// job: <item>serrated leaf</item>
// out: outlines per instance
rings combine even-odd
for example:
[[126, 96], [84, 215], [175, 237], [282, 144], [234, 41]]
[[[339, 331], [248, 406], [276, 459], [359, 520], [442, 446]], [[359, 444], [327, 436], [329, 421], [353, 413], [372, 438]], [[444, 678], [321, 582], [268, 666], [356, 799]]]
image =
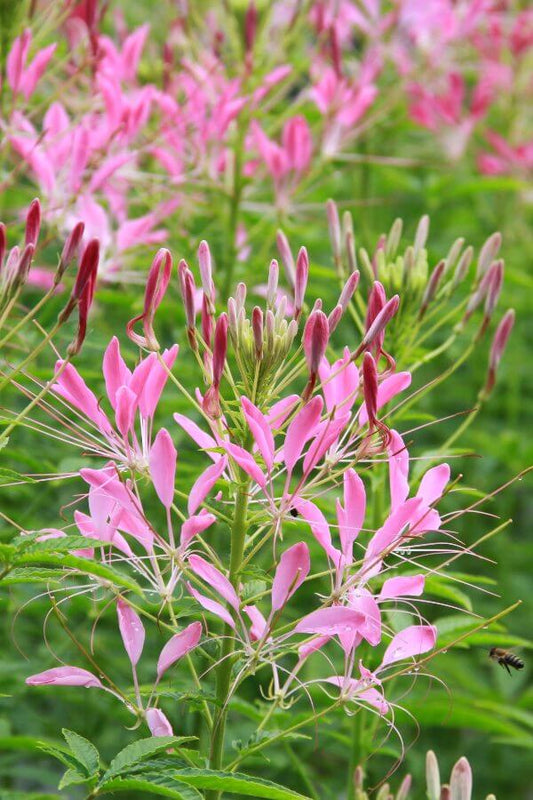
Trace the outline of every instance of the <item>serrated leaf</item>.
[[133, 742], [117, 754], [102, 777], [100, 784], [102, 788], [106, 782], [112, 778], [118, 777], [122, 773], [127, 772], [129, 768], [158, 753], [186, 742], [190, 741], [195, 737], [180, 737], [167, 736], [163, 737], [151, 737]]
[[55, 586], [59, 586], [63, 577], [62, 570], [57, 569], [45, 568], [40, 569], [38, 568], [13, 568], [2, 580], [3, 585], [25, 584], [36, 583], [46, 583]]
[[110, 781], [99, 791], [99, 795], [110, 793], [125, 791], [138, 791], [149, 792], [155, 795], [172, 798], [176, 800], [202, 800], [202, 796], [190, 786], [183, 785], [178, 788], [174, 787], [170, 787], [156, 782], [155, 777], [151, 775], [151, 778], [116, 778]]
[[307, 797], [270, 781], [253, 777], [240, 773], [227, 773], [211, 770], [188, 769], [176, 771], [173, 776], [176, 780], [184, 782], [199, 789], [225, 791], [257, 798], [268, 798], [268, 800], [310, 800]]
[[89, 777], [80, 773], [76, 769], [68, 768], [62, 777], [58, 785], [58, 789], [61, 791], [66, 787], [72, 785], [82, 784], [88, 781]]
[[100, 759], [98, 750], [90, 741], [73, 731], [63, 728], [62, 733], [72, 753], [83, 767], [88, 777], [93, 777], [99, 772], [100, 764]]

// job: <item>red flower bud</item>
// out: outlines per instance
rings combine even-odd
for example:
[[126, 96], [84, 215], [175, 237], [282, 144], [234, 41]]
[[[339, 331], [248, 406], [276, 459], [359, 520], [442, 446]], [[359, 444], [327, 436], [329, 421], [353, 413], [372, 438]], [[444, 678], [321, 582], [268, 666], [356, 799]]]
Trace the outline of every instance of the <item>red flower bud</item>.
[[255, 355], [258, 360], [262, 359], [263, 351], [263, 313], [260, 307], [255, 306], [252, 312], [252, 328], [255, 350]]
[[[136, 344], [149, 350], [156, 351], [160, 349], [153, 327], [155, 313], [165, 294], [170, 280], [172, 269], [172, 256], [167, 249], [161, 248], [156, 255], [149, 272], [146, 284], [143, 313], [129, 321], [127, 325], [127, 334]], [[134, 332], [134, 324], [141, 320], [143, 324], [144, 336], [140, 336]]]
[[489, 355], [489, 368], [486, 383], [483, 392], [485, 396], [489, 395], [495, 384], [496, 375], [498, 367], [504, 352], [515, 321], [515, 314], [514, 310], [510, 309], [505, 314], [501, 320], [495, 332]]
[[446, 267], [446, 260], [441, 260], [434, 269], [427, 284], [426, 289], [422, 298], [419, 314], [419, 319], [422, 319], [426, 312], [429, 305], [435, 296]]
[[301, 247], [299, 252], [296, 265], [296, 275], [294, 293], [294, 304], [295, 308], [294, 313], [294, 318], [299, 319], [303, 305], [305, 293], [307, 285], [309, 270], [309, 261], [307, 251], [305, 247]]
[[308, 398], [313, 390], [321, 361], [325, 354], [329, 339], [329, 326], [327, 316], [320, 310], [315, 310], [310, 314], [305, 327], [303, 335], [303, 347], [310, 375], [309, 383], [304, 393], [304, 399]]
[[65, 271], [73, 259], [77, 257], [78, 251], [83, 235], [85, 226], [83, 222], [78, 222], [73, 229], [65, 241], [58, 266], [54, 278], [54, 286], [58, 285]]
[[58, 320], [61, 323], [68, 319], [72, 311], [79, 301], [85, 290], [90, 280], [94, 292], [94, 285], [98, 268], [99, 258], [99, 241], [93, 238], [86, 246], [81, 259], [73, 288], [68, 303], [59, 315]]
[[25, 242], [26, 245], [30, 244], [34, 246], [36, 245], [39, 235], [41, 223], [41, 207], [38, 199], [34, 199], [29, 208], [26, 219]]
[[178, 274], [181, 293], [185, 311], [188, 338], [191, 348], [195, 351], [197, 350], [196, 333], [195, 284], [193, 275], [183, 258], [178, 265]]
[[213, 352], [213, 384], [218, 387], [221, 380], [226, 359], [227, 347], [227, 342], [228, 322], [226, 313], [222, 313], [218, 319], [215, 328]]
[[363, 359], [362, 374], [363, 372], [363, 391], [370, 429], [374, 429], [377, 425], [378, 374], [375, 361], [372, 355], [368, 352], [366, 352]]

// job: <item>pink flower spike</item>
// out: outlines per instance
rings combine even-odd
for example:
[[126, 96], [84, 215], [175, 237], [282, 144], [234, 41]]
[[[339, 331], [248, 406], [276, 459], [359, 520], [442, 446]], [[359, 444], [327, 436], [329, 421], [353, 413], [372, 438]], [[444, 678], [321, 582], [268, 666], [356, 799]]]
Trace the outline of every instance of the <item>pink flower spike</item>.
[[307, 251], [305, 247], [301, 247], [297, 257], [295, 277], [294, 298], [294, 318], [297, 320], [300, 316], [304, 301], [309, 272], [309, 261]]
[[424, 575], [419, 575], [404, 577], [400, 576], [391, 578], [385, 581], [379, 595], [379, 600], [394, 599], [406, 596], [419, 596], [423, 595], [425, 579]]
[[180, 536], [180, 549], [185, 550], [196, 535], [203, 532], [215, 522], [216, 522], [216, 517], [212, 514], [205, 512], [201, 512], [200, 514], [189, 517], [182, 525]]
[[133, 666], [136, 666], [142, 653], [145, 639], [145, 631], [141, 619], [128, 603], [119, 598], [117, 601], [117, 612], [119, 628], [126, 652]]
[[359, 612], [345, 606], [333, 606], [316, 610], [299, 621], [294, 630], [295, 633], [322, 634], [332, 636], [350, 632], [357, 633], [366, 621], [364, 615]]
[[170, 435], [166, 429], [162, 428], [158, 433], [151, 448], [149, 458], [150, 475], [159, 499], [166, 509], [170, 509], [174, 498], [175, 479], [177, 456], [177, 452]]
[[204, 609], [218, 617], [230, 627], [235, 630], [235, 623], [226, 608], [216, 601], [202, 594], [198, 591], [188, 582], [186, 585], [189, 592], [194, 598]]
[[319, 423], [323, 406], [323, 402], [321, 397], [317, 395], [310, 400], [296, 415], [288, 427], [285, 439], [284, 448], [284, 458], [289, 478], [290, 477], [294, 467], [301, 455], [306, 442], [313, 436]]
[[275, 612], [281, 610], [290, 598], [305, 580], [310, 570], [310, 560], [309, 549], [305, 543], [300, 542], [287, 549], [282, 555], [279, 561], [275, 574], [272, 587], [272, 611]]
[[193, 572], [204, 581], [222, 597], [237, 611], [239, 610], [239, 600], [234, 588], [228, 579], [215, 567], [200, 556], [192, 554], [189, 558], [188, 562]]
[[36, 246], [39, 235], [41, 223], [41, 207], [38, 199], [34, 199], [29, 208], [26, 219], [25, 242], [26, 245], [30, 244]]
[[159, 708], [151, 708], [146, 711], [146, 721], [151, 733], [153, 737], [168, 736], [173, 736], [173, 730], [170, 723], [164, 713]]
[[394, 636], [386, 650], [380, 669], [392, 663], [409, 658], [417, 657], [430, 650], [435, 646], [437, 634], [437, 629], [433, 626], [423, 626], [413, 625], [403, 630]]
[[241, 403], [244, 415], [259, 451], [270, 473], [274, 462], [274, 456], [275, 446], [273, 434], [266, 418], [258, 408], [245, 397], [241, 397]]
[[194, 484], [189, 494], [188, 503], [188, 512], [190, 515], [194, 514], [221, 476], [227, 465], [227, 461], [226, 457], [222, 457], [205, 470], [198, 478]]
[[167, 669], [197, 646], [202, 636], [202, 624], [199, 622], [193, 622], [182, 631], [174, 635], [163, 648], [158, 659], [157, 670], [158, 681]]
[[95, 675], [84, 669], [72, 666], [62, 666], [64, 667], [53, 668], [26, 678], [25, 683], [31, 686], [49, 685], [72, 686], [79, 686], [87, 688], [104, 688], [101, 682]]

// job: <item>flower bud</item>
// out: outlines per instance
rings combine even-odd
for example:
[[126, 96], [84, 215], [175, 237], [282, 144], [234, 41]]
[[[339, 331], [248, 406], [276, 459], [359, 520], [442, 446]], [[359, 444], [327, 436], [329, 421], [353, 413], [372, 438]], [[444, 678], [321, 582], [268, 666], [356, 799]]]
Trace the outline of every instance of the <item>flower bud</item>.
[[308, 399], [315, 385], [319, 367], [325, 354], [329, 339], [329, 329], [328, 320], [325, 314], [320, 310], [316, 310], [311, 313], [304, 328], [303, 339], [303, 347], [310, 375], [309, 382], [304, 393], [304, 400]]
[[245, 18], [244, 32], [245, 38], [245, 51], [247, 55], [251, 55], [254, 45], [256, 35], [258, 14], [257, 16], [257, 9], [253, 0], [251, 0], [246, 11]]
[[439, 769], [438, 762], [435, 753], [432, 751], [428, 751], [426, 758], [426, 780], [428, 800], [440, 800], [441, 788]]
[[[172, 269], [172, 256], [167, 249], [161, 248], [156, 255], [151, 265], [146, 284], [143, 313], [129, 321], [127, 328], [127, 333], [131, 340], [140, 346], [155, 352], [160, 349], [153, 327], [155, 313], [165, 294], [170, 280]], [[140, 336], [134, 332], [135, 323], [142, 320], [144, 336]]]
[[480, 280], [485, 274], [496, 257], [501, 246], [502, 238], [501, 233], [495, 231], [486, 241], [482, 247], [478, 258], [478, 262], [476, 274], [476, 280]]
[[451, 797], [455, 800], [471, 800], [472, 788], [473, 780], [471, 767], [468, 761], [465, 757], [461, 757], [457, 762], [453, 768], [450, 781], [450, 791]]
[[353, 357], [354, 359], [358, 356], [366, 349], [370, 349], [374, 346], [376, 342], [382, 342], [381, 336], [390, 320], [393, 318], [397, 311], [400, 303], [399, 295], [394, 295], [385, 305], [377, 315], [365, 334], [361, 343]]
[[206, 241], [202, 240], [198, 249], [198, 258], [203, 290], [206, 297], [208, 298], [211, 309], [214, 313], [215, 305], [215, 289], [212, 276], [212, 262], [210, 250]]
[[500, 295], [503, 283], [504, 264], [503, 260], [499, 260], [494, 263], [492, 270], [492, 278], [487, 293], [485, 305], [485, 318], [490, 319], [494, 311]]
[[25, 247], [20, 257], [17, 267], [14, 283], [14, 287], [17, 288], [23, 286], [26, 282], [33, 258], [35, 249], [33, 244], [29, 243]]
[[465, 277], [472, 262], [474, 253], [473, 247], [469, 246], [460, 257], [456, 267], [452, 283], [452, 290], [456, 288], [462, 281]]
[[337, 303], [342, 307], [343, 313], [347, 308], [349, 303], [359, 283], [360, 274], [358, 271], [354, 271], [349, 276], [342, 290]]
[[[73, 288], [68, 303], [58, 317], [58, 321], [62, 323], [67, 320], [74, 308], [78, 303], [85, 290], [88, 283], [91, 282], [92, 290], [94, 289], [99, 260], [99, 241], [93, 238], [86, 246], [81, 259]], [[142, 316], [130, 322], [138, 321]]]
[[392, 225], [387, 238], [386, 251], [386, 257], [390, 259], [395, 257], [401, 239], [403, 227], [403, 222], [401, 218], [397, 218]]
[[220, 383], [225, 365], [227, 350], [227, 343], [228, 321], [226, 313], [222, 313], [218, 318], [215, 329], [213, 351], [213, 383], [218, 387]]
[[255, 355], [258, 360], [262, 359], [263, 353], [263, 313], [260, 307], [255, 306], [252, 312], [252, 328], [255, 350]]
[[284, 265], [286, 276], [291, 288], [295, 289], [296, 277], [296, 270], [293, 257], [288, 240], [283, 231], [279, 230], [278, 229], [276, 237], [277, 247]]
[[505, 349], [515, 321], [515, 314], [514, 310], [510, 309], [505, 314], [501, 320], [495, 332], [489, 355], [489, 366], [487, 378], [485, 386], [482, 392], [482, 397], [487, 397], [493, 389], [495, 382], [497, 370]]
[[235, 298], [237, 310], [238, 316], [242, 308], [244, 309], [246, 298], [247, 290], [246, 283], [240, 282], [237, 286], [235, 294]]
[[334, 332], [337, 327], [339, 322], [343, 315], [344, 311], [341, 305], [339, 303], [332, 311], [328, 317], [328, 326], [330, 335]]
[[77, 256], [82, 239], [85, 227], [84, 222], [78, 222], [73, 229], [65, 241], [58, 266], [54, 278], [54, 287], [59, 284], [65, 271], [70, 264]]
[[296, 276], [294, 292], [294, 304], [295, 306], [294, 315], [295, 320], [299, 318], [303, 305], [308, 278], [309, 270], [309, 263], [307, 251], [305, 247], [301, 247], [297, 257], [296, 270]]
[[4, 223], [0, 223], [0, 273], [1, 275], [7, 244], [6, 228]]
[[422, 249], [424, 249], [428, 238], [430, 221], [428, 215], [424, 215], [420, 219], [415, 236], [414, 245], [413, 244], [415, 262]]
[[279, 276], [279, 268], [277, 260], [273, 259], [270, 264], [267, 288], [267, 305], [269, 308], [273, 308], [276, 302]]
[[36, 245], [39, 235], [41, 223], [41, 207], [38, 199], [34, 199], [29, 208], [26, 219], [25, 240], [26, 245], [30, 244], [34, 246]]
[[326, 209], [329, 233], [335, 264], [340, 272], [342, 264], [341, 263], [342, 258], [341, 247], [341, 230], [337, 206], [333, 200], [329, 199], [326, 204]]
[[445, 270], [446, 264], [446, 260], [441, 260], [434, 269], [427, 284], [421, 303], [419, 314], [419, 319], [422, 319], [426, 312], [429, 305], [434, 298], [437, 291]]
[[193, 351], [197, 351], [196, 330], [195, 287], [194, 277], [183, 258], [178, 265], [178, 273], [180, 288], [184, 306], [187, 326], [188, 341]]
[[363, 359], [363, 365], [362, 369], [363, 375], [363, 392], [369, 423], [370, 430], [374, 429], [377, 424], [377, 406], [378, 384], [378, 375], [375, 361], [371, 353], [366, 352]]

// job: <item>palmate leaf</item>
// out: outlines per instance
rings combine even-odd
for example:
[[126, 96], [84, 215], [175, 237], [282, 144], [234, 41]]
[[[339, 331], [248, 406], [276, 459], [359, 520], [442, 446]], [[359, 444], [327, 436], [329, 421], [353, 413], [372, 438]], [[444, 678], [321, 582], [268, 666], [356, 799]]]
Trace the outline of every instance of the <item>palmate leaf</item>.
[[224, 791], [256, 798], [268, 798], [268, 800], [310, 800], [307, 797], [270, 781], [257, 778], [240, 773], [228, 773], [205, 769], [185, 769], [176, 771], [172, 774], [174, 779], [199, 789]]
[[90, 741], [73, 731], [63, 728], [62, 733], [72, 753], [79, 763], [82, 765], [87, 777], [92, 777], [98, 774], [100, 767], [100, 759], [98, 750]]
[[160, 737], [150, 737], [133, 742], [127, 746], [114, 757], [107, 770], [102, 777], [100, 783], [100, 788], [104, 788], [106, 783], [110, 780], [128, 772], [133, 767], [143, 761], [158, 753], [186, 742], [192, 741], [195, 737], [185, 737], [164, 736]]

